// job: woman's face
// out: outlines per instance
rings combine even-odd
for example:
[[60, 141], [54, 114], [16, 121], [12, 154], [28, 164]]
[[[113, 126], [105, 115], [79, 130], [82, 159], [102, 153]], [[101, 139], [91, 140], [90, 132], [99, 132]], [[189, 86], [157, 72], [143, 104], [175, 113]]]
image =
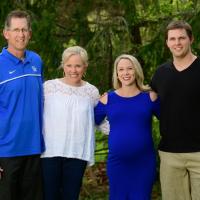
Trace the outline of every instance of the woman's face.
[[123, 86], [129, 86], [134, 84], [135, 82], [135, 69], [132, 63], [129, 59], [122, 59], [118, 62], [117, 69], [117, 74], [118, 78], [122, 85]]
[[77, 54], [78, 55], [74, 55], [70, 56], [64, 63], [64, 66], [63, 66], [65, 74], [65, 78], [68, 83], [75, 86], [80, 85], [81, 85], [82, 78], [84, 73], [85, 72], [87, 67], [81, 58], [81, 56]]

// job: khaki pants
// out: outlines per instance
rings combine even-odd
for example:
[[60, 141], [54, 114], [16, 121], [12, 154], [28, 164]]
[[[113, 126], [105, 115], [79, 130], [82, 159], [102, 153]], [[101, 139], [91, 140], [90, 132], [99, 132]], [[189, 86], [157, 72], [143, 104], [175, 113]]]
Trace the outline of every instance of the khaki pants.
[[169, 153], [167, 152], [159, 151], [160, 161], [160, 176], [162, 196], [162, 200], [200, 200], [200, 152], [190, 153]]

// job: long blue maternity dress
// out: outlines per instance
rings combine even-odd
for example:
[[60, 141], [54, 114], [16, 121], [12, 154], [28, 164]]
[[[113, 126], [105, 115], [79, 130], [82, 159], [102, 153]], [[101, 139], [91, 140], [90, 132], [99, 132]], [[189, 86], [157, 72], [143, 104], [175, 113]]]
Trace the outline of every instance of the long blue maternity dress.
[[106, 105], [100, 102], [98, 104], [95, 108], [95, 122], [99, 125], [106, 116], [110, 124], [110, 131], [108, 141], [108, 147], [109, 149], [107, 165], [107, 172], [109, 183], [110, 200], [150, 200], [153, 185], [156, 173], [156, 154], [155, 154], [152, 136], [152, 115], [155, 114], [159, 115], [159, 100], [152, 102], [149, 95], [149, 92], [142, 92], [135, 96], [131, 97], [121, 97], [114, 91], [108, 93], [108, 101]]

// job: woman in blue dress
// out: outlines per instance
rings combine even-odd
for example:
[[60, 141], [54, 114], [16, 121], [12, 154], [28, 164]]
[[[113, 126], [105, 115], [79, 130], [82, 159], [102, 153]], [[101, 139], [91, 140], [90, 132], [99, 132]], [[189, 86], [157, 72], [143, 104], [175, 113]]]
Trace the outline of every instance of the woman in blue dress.
[[108, 147], [109, 149], [107, 165], [107, 173], [109, 181], [109, 186], [110, 200], [150, 200], [153, 185], [156, 173], [156, 156], [153, 143], [152, 134], [152, 114], [159, 115], [159, 101], [156, 95], [149, 87], [144, 85], [143, 82], [144, 78], [142, 69], [137, 59], [130, 55], [120, 55], [116, 60], [115, 59], [113, 77], [113, 85], [115, 90], [102, 96], [99, 102], [95, 108], [95, 118], [96, 124], [100, 124], [106, 116], [110, 124], [110, 131], [108, 141]]

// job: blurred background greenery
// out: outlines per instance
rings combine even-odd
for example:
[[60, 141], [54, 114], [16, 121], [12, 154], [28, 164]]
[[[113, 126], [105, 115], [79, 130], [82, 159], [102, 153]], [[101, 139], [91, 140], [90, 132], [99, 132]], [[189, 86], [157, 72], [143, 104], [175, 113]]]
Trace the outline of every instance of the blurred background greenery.
[[[0, 0], [0, 31], [2, 32], [6, 15], [13, 9], [21, 9], [26, 10], [31, 14], [33, 21], [32, 27], [33, 31], [33, 36], [30, 43], [29, 48], [39, 53], [44, 61], [44, 75], [46, 80], [62, 76], [62, 72], [57, 69], [59, 67], [62, 53], [65, 48], [72, 45], [79, 45], [87, 49], [89, 56], [89, 67], [86, 76], [86, 80], [98, 87], [101, 93], [106, 91], [112, 89], [112, 73], [113, 63], [116, 57], [122, 53], [127, 53], [135, 55], [139, 60], [142, 65], [145, 76], [145, 82], [149, 83], [152, 75], [158, 65], [170, 59], [170, 55], [165, 45], [164, 32], [166, 25], [173, 19], [182, 19], [187, 21], [192, 25], [195, 38], [193, 49], [194, 53], [199, 55], [200, 51], [200, 28], [199, 24], [200, 18], [200, 0], [98, 0]], [[96, 165], [88, 169], [84, 180], [84, 184], [82, 192], [82, 199], [86, 200], [88, 199], [103, 200], [107, 199], [107, 179], [105, 173], [105, 162], [107, 155], [107, 136], [98, 132], [96, 135]], [[155, 118], [153, 121], [153, 136], [156, 148], [159, 141], [159, 135], [158, 122]], [[156, 182], [152, 199], [160, 199], [159, 181]], [[0, 47], [6, 46], [6, 42], [3, 37], [0, 37]]]

